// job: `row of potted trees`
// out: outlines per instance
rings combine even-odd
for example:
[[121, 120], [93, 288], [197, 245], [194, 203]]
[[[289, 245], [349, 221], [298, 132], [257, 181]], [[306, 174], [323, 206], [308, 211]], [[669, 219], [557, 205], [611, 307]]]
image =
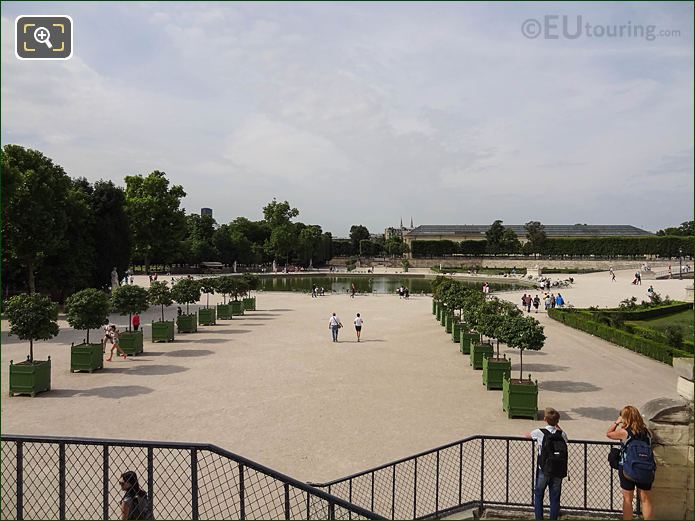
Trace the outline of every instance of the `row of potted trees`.
[[[538, 384], [528, 374], [528, 379], [523, 379], [523, 350], [539, 350], [543, 347], [545, 339], [543, 328], [533, 317], [526, 317], [514, 304], [493, 298], [488, 299], [480, 292], [465, 286], [460, 282], [439, 276], [433, 284], [433, 313], [451, 336], [453, 341], [459, 344], [461, 353], [469, 356], [471, 367], [482, 370], [482, 381], [488, 390], [501, 389], [503, 410], [507, 412], [508, 417], [529, 417], [535, 419], [538, 408]], [[500, 343], [520, 350], [520, 361], [519, 378], [511, 378], [511, 359], [500, 355]]]
[[[166, 282], [153, 282], [148, 290], [139, 286], [127, 285], [114, 289], [111, 295], [93, 288], [88, 288], [75, 293], [66, 300], [65, 310], [67, 322], [75, 329], [86, 331], [82, 344], [71, 344], [71, 372], [80, 371], [92, 372], [103, 368], [103, 345], [90, 341], [90, 330], [100, 328], [108, 322], [110, 312], [116, 312], [129, 317], [127, 330], [120, 334], [120, 346], [127, 355], [136, 355], [143, 352], [143, 332], [131, 330], [133, 314], [144, 312], [151, 305], [158, 305], [161, 309], [161, 320], [152, 323], [152, 341], [170, 341], [174, 339], [174, 322], [165, 320], [164, 309], [175, 301], [186, 306], [186, 313], [178, 317], [178, 332], [192, 332], [197, 330], [197, 317], [201, 324], [215, 324], [215, 308], [209, 307], [209, 295], [217, 291], [224, 295], [224, 304], [216, 306], [221, 318], [230, 318], [256, 308], [256, 299], [248, 294], [259, 286], [259, 279], [251, 274], [240, 277], [223, 277], [198, 280], [182, 279], [169, 289]], [[20, 339], [29, 341], [29, 354], [26, 360], [18, 363], [10, 362], [10, 396], [17, 394], [28, 394], [32, 396], [51, 389], [51, 359], [37, 361], [34, 357], [33, 343], [37, 340], [49, 340], [58, 334], [58, 305], [44, 294], [16, 295], [5, 303], [4, 312], [10, 324], [10, 332]], [[200, 300], [201, 290], [207, 294], [205, 308], [200, 310], [199, 316], [189, 313], [189, 305]], [[234, 296], [234, 301], [227, 304], [227, 296]]]

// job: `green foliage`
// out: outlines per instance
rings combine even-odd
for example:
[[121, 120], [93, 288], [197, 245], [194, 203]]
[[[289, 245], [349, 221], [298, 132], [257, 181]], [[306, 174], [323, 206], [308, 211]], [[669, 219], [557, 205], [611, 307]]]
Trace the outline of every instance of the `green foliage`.
[[144, 262], [147, 271], [152, 261], [171, 262], [175, 257], [186, 230], [186, 219], [184, 211], [180, 207], [181, 200], [186, 194], [183, 188], [179, 185], [170, 186], [165, 173], [160, 171], [154, 171], [146, 177], [140, 176], [125, 176], [126, 188], [126, 212], [132, 225], [135, 255]]
[[89, 343], [89, 330], [99, 328], [108, 322], [108, 318], [111, 308], [110, 300], [108, 295], [102, 291], [92, 288], [88, 288], [71, 295], [66, 302], [66, 310], [67, 320], [71, 327], [75, 329], [87, 331], [86, 341]]
[[524, 253], [535, 253], [541, 250], [547, 238], [544, 227], [539, 221], [530, 221], [525, 224], [525, 227], [527, 242], [524, 246]]
[[343, 257], [353, 255], [358, 251], [353, 249], [351, 241], [347, 239], [332, 239], [331, 246], [332, 256]]
[[209, 277], [211, 278], [203, 278], [198, 281], [199, 286], [202, 293], [206, 294], [206, 308], [208, 308], [209, 302], [209, 295], [214, 294], [218, 287], [220, 278]]
[[[164, 306], [170, 306], [173, 302], [172, 298], [173, 296], [173, 287], [171, 291], [165, 281], [156, 281], [151, 283], [148, 293], [148, 298], [151, 305], [161, 305], [161, 320], [164, 321]], [[174, 287], [180, 283], [180, 280]]]
[[245, 282], [248, 291], [254, 291], [258, 290], [261, 284], [260, 278], [257, 274], [246, 273], [241, 276], [241, 280]]
[[672, 227], [664, 229], [657, 231], [657, 235], [662, 236], [679, 236], [692, 237], [694, 232], [694, 223], [692, 220], [684, 222], [678, 227]]
[[178, 303], [186, 305], [186, 311], [188, 314], [189, 305], [198, 301], [201, 295], [201, 289], [199, 283], [193, 279], [183, 278], [176, 282], [171, 289], [171, 298]]
[[230, 276], [222, 276], [217, 279], [217, 291], [223, 295], [223, 301], [226, 305], [226, 300], [228, 296], [234, 292], [237, 286], [235, 278]]
[[357, 253], [367, 255], [360, 251], [360, 242], [364, 240], [370, 240], [370, 234], [368, 230], [365, 226], [361, 225], [353, 225], [350, 229], [350, 235], [349, 233], [350, 240], [352, 247], [352, 253], [357, 254]]
[[683, 345], [683, 331], [680, 327], [676, 326], [667, 326], [664, 331], [664, 335], [667, 343], [671, 346], [677, 348], [681, 348]]
[[[598, 337], [667, 364], [672, 364], [673, 356], [684, 357], [693, 357], [693, 353], [677, 349], [663, 342], [656, 341], [637, 334], [633, 334], [599, 322], [594, 314], [580, 311], [569, 313], [565, 310], [555, 308], [548, 311], [548, 315], [552, 318], [561, 322], [568, 326], [581, 330]], [[634, 329], [639, 332], [639, 327]]]
[[217, 259], [219, 256], [214, 240], [216, 229], [216, 221], [209, 215], [190, 214], [186, 216], [186, 234], [182, 244], [182, 249], [179, 253], [180, 257], [188, 263], [198, 263]]
[[288, 201], [278, 203], [275, 197], [274, 199], [263, 208], [264, 220], [270, 225], [272, 229], [290, 224], [291, 220], [299, 215], [298, 209], [291, 207]]
[[33, 362], [33, 340], [48, 340], [56, 336], [60, 330], [57, 323], [58, 311], [57, 305], [46, 296], [38, 294], [30, 295], [17, 295], [9, 299], [4, 305], [4, 313], [10, 324], [10, 333], [17, 336], [21, 340], [30, 340], [29, 360]]
[[543, 327], [535, 318], [527, 316], [515, 316], [507, 319], [506, 323], [502, 326], [503, 329], [501, 333], [507, 346], [520, 349], [520, 378], [523, 378], [523, 351], [527, 349], [530, 350], [538, 350], [542, 349], [546, 338]]
[[129, 328], [131, 321], [131, 316], [135, 313], [141, 313], [148, 308], [148, 291], [142, 287], [134, 285], [123, 285], [112, 291], [111, 300], [112, 309], [122, 315], [129, 315]]

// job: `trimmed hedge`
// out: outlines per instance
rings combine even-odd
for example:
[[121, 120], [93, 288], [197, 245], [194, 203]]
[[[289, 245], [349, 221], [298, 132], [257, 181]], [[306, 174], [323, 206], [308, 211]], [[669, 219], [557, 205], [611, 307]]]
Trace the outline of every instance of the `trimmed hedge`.
[[623, 331], [596, 321], [589, 315], [555, 308], [548, 311], [550, 317], [568, 326], [585, 332], [659, 361], [672, 365], [672, 357], [693, 357], [693, 353], [680, 350], [659, 342]]
[[623, 320], [636, 321], [663, 316], [691, 309], [693, 309], [693, 303], [685, 302], [674, 302], [670, 304], [632, 310], [616, 308], [608, 309], [601, 309], [597, 311], [610, 316], [620, 316]]

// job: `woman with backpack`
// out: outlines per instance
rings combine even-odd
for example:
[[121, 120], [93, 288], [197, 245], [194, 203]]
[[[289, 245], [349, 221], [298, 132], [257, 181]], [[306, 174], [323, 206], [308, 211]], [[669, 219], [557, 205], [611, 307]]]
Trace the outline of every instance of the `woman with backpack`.
[[621, 442], [622, 447], [618, 469], [618, 473], [623, 496], [623, 519], [633, 519], [633, 511], [634, 489], [638, 489], [641, 502], [642, 513], [645, 520], [653, 519], [653, 511], [650, 493], [654, 479], [656, 467], [651, 445], [651, 436], [640, 413], [636, 407], [628, 405], [623, 407], [617, 420], [612, 424], [607, 433], [609, 439]]
[[132, 471], [126, 471], [121, 476], [119, 483], [125, 494], [121, 502], [121, 520], [150, 520], [154, 519], [151, 506], [146, 492], [140, 488], [136, 473]]

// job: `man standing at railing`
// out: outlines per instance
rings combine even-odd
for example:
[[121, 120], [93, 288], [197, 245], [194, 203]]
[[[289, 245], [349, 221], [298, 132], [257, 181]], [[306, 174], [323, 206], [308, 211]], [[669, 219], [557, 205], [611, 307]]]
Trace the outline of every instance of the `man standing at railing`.
[[546, 408], [544, 416], [546, 427], [533, 430], [532, 432], [526, 434], [526, 438], [534, 440], [538, 445], [538, 455], [534, 493], [534, 499], [535, 519], [543, 520], [543, 502], [546, 488], [549, 488], [550, 506], [549, 519], [554, 520], [558, 519], [562, 484], [562, 479], [567, 476], [568, 453], [567, 444], [567, 434], [558, 426], [560, 416], [559, 412], [552, 408]]

